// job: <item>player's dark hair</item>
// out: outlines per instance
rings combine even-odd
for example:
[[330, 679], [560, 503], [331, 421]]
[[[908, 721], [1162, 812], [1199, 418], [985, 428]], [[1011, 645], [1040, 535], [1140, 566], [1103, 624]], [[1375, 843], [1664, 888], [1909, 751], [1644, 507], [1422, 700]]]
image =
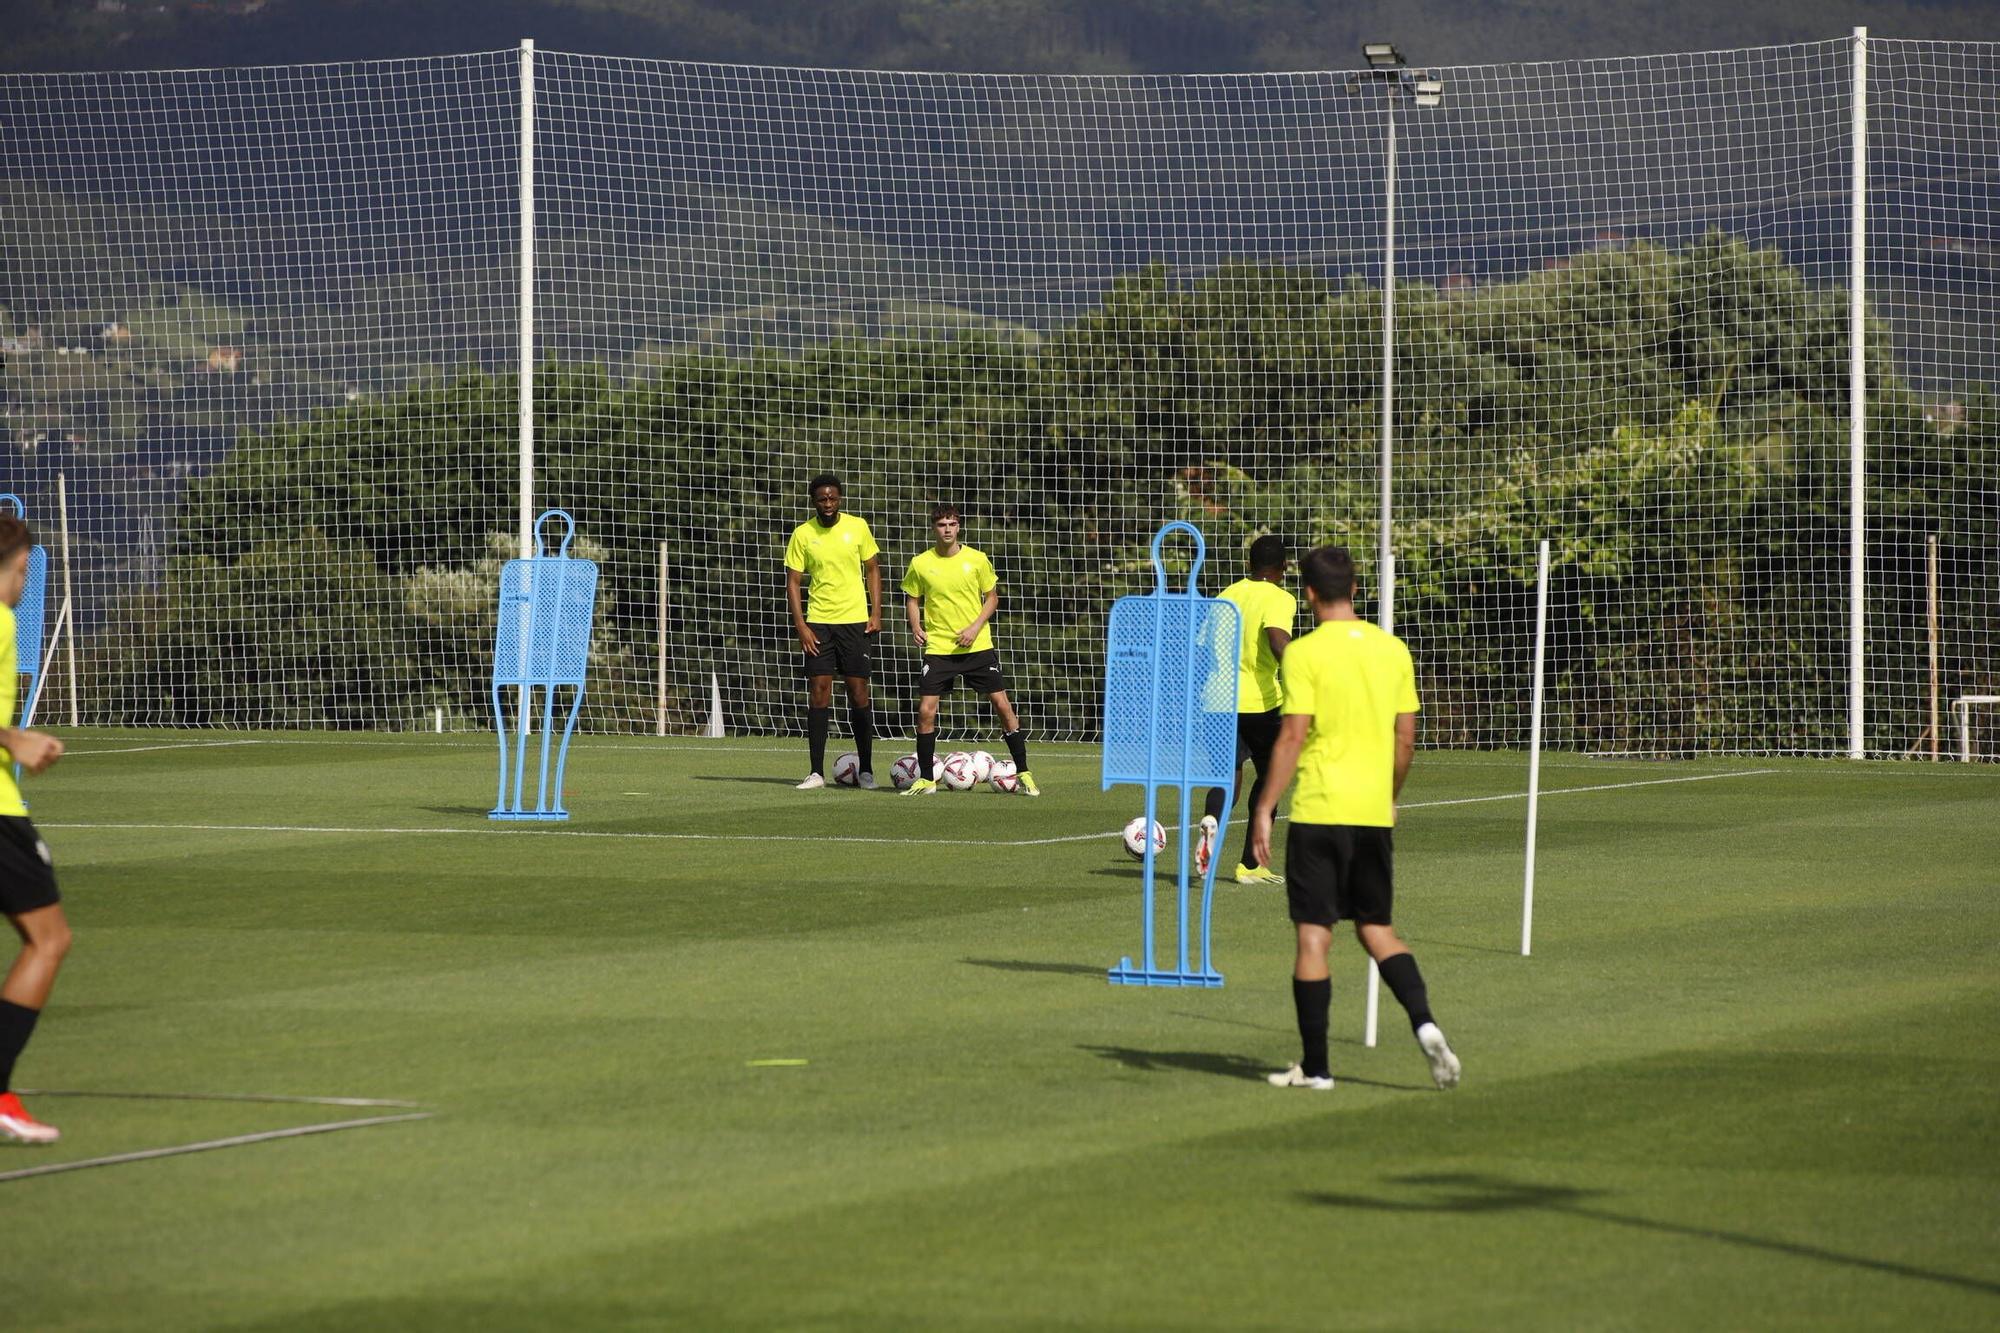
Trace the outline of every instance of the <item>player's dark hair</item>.
[[33, 532], [23, 519], [11, 515], [0, 516], [0, 560], [12, 559], [18, 551], [32, 548], [34, 544]]
[[844, 486], [841, 480], [837, 475], [830, 473], [822, 473], [813, 478], [810, 482], [808, 488], [809, 497], [816, 496], [817, 491], [823, 487], [830, 486], [844, 497]]
[[947, 502], [941, 502], [933, 506], [929, 520], [933, 523], [948, 517], [962, 521], [962, 515], [957, 505]]
[[1337, 546], [1322, 546], [1311, 551], [1300, 561], [1300, 577], [1323, 603], [1351, 600], [1355, 585], [1355, 568], [1352, 557], [1346, 548]]
[[1284, 539], [1274, 534], [1267, 534], [1257, 538], [1249, 548], [1249, 566], [1252, 572], [1259, 573], [1279, 567], [1288, 559], [1289, 551]]

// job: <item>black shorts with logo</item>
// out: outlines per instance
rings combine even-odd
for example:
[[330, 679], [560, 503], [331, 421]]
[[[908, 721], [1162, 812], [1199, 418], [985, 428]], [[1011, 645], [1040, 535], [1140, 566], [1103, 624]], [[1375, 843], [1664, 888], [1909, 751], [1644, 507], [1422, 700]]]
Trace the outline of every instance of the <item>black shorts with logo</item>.
[[802, 657], [802, 671], [807, 677], [832, 676], [869, 678], [872, 666], [871, 637], [866, 631], [865, 622], [830, 624], [807, 622], [819, 642], [819, 652]]
[[941, 696], [950, 692], [955, 680], [962, 680], [968, 688], [978, 693], [989, 695], [1006, 689], [996, 648], [982, 651], [956, 654], [925, 654], [920, 679], [920, 695], [925, 696]]
[[0, 914], [18, 915], [57, 904], [60, 900], [49, 850], [26, 816], [0, 816]]
[[1293, 823], [1289, 829], [1286, 846], [1286, 883], [1292, 922], [1330, 927], [1343, 920], [1366, 924], [1392, 924], [1393, 892], [1392, 861], [1392, 829], [1386, 827]]

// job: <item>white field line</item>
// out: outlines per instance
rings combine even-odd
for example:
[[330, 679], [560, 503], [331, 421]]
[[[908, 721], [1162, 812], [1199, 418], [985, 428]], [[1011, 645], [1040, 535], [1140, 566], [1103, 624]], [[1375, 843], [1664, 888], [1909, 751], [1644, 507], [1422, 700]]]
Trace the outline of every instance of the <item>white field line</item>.
[[430, 1119], [434, 1112], [420, 1111], [401, 1114], [323, 1123], [59, 1163], [4, 1172], [0, 1172], [0, 1182], [5, 1182], [105, 1166], [129, 1163], [224, 1149], [277, 1140], [329, 1133], [374, 1126]]
[[231, 740], [165, 743], [106, 749], [66, 749], [64, 758], [74, 758], [156, 751], [270, 745], [286, 743], [276, 739], [239, 739]]
[[[1609, 791], [1663, 785], [1681, 784], [1778, 773], [1780, 769], [1755, 769], [1716, 774], [1699, 775], [1543, 790], [1541, 796]], [[1397, 807], [1401, 809], [1430, 808], [1512, 800], [1525, 800], [1529, 793], [1521, 792], [1473, 798], [1459, 798], [1413, 803]]]
[[[921, 845], [964, 847], [1034, 847], [1089, 841], [1122, 836], [1116, 831], [1026, 839], [974, 839], [852, 836], [759, 835], [550, 829], [533, 829], [531, 836], [611, 840], [637, 840], [802, 843], [806, 844]], [[46, 824], [48, 829], [280, 833], [285, 834], [491, 836], [508, 834], [516, 830], [479, 827], [378, 827], [299, 825], [82, 822]], [[1544, 790], [1541, 796], [1611, 791], [1770, 774], [1782, 770], [1762, 769]], [[1412, 803], [1399, 807], [1407, 810], [1527, 799], [1526, 791], [1487, 796]], [[1246, 822], [1247, 816], [1230, 821], [1234, 825]]]

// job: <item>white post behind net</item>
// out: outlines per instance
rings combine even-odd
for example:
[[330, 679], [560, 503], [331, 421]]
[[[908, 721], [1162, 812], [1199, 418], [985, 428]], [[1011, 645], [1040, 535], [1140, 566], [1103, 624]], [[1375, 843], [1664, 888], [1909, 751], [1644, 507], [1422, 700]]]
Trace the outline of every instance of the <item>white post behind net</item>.
[[[956, 500], [1003, 580], [998, 639], [1028, 728], [1044, 739], [1094, 734], [1104, 608], [1148, 580], [1144, 542], [1163, 520], [1189, 518], [1208, 533], [1218, 587], [1258, 533], [1351, 546], [1373, 600], [1380, 543], [1385, 102], [1332, 74], [1120, 78], [887, 74], [673, 64], [535, 52], [536, 503], [568, 507], [605, 572], [587, 726], [655, 731], [664, 641], [668, 730], [704, 727], [715, 678], [731, 730], [796, 731], [801, 719], [780, 557], [812, 474], [837, 471], [882, 543], [886, 597], [878, 696], [885, 731], [906, 729], [915, 661], [894, 590], [938, 500]], [[0, 182], [26, 221], [0, 238], [9, 435], [33, 499], [61, 444], [97, 574], [82, 602], [86, 721], [402, 726], [395, 710], [479, 718], [494, 572], [514, 530], [520, 54], [442, 60], [215, 73], [0, 79]], [[1847, 683], [1846, 332], [1852, 41], [1748, 51], [1445, 70], [1439, 107], [1399, 106], [1393, 509], [1397, 628], [1417, 650], [1429, 744], [1522, 744], [1537, 538], [1553, 537], [1547, 743], [1604, 753], [1845, 752]], [[1993, 262], [1994, 46], [1873, 42], [1869, 294], [1887, 332], [1871, 353], [1868, 748], [1901, 754], [1929, 716], [1923, 538], [1941, 535], [1945, 690], [1995, 692], [1995, 407]], [[307, 528], [365, 555], [323, 599], [306, 589]], [[56, 326], [98, 338], [86, 359], [48, 349]], [[984, 723], [957, 703], [945, 729]]]

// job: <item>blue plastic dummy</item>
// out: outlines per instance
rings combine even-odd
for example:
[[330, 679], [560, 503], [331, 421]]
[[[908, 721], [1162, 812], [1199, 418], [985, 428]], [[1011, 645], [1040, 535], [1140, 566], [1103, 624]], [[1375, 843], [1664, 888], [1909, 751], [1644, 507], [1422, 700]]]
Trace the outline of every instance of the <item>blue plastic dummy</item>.
[[[497, 820], [564, 820], [569, 814], [562, 801], [567, 755], [583, 697], [599, 567], [593, 561], [567, 556], [576, 528], [570, 514], [552, 508], [536, 519], [534, 557], [506, 562], [501, 577], [492, 682], [492, 699], [499, 745], [499, 794], [490, 818]], [[526, 725], [516, 740], [511, 772], [509, 762], [509, 721], [503, 703], [503, 690], [516, 689], [519, 719], [532, 719], [537, 689], [541, 692], [539, 774], [532, 807], [527, 805], [524, 788], [528, 741]], [[566, 525], [562, 543], [554, 555], [547, 554], [541, 529], [554, 517]], [[556, 691], [567, 686], [572, 692], [557, 745], [555, 738]]]
[[[1107, 643], [1102, 785], [1139, 784], [1145, 787], [1145, 816], [1149, 832], [1155, 819], [1159, 787], [1179, 789], [1178, 949], [1174, 967], [1162, 967], [1156, 955], [1154, 839], [1146, 837], [1143, 861], [1143, 957], [1138, 967], [1128, 956], [1107, 975], [1112, 984], [1170, 987], [1221, 987], [1224, 979], [1214, 968], [1211, 947], [1211, 918], [1217, 857], [1212, 856], [1201, 886], [1199, 968], [1190, 968], [1189, 927], [1192, 791], [1197, 786], [1223, 788], [1225, 811], [1231, 807], [1236, 773], [1239, 610], [1232, 602], [1198, 595], [1195, 584], [1205, 558], [1205, 542], [1197, 528], [1179, 521], [1162, 526], [1151, 545], [1157, 585], [1151, 594], [1119, 598], [1112, 607]], [[1168, 536], [1179, 531], [1192, 537], [1196, 548], [1184, 591], [1170, 591], [1162, 550]]]
[[[43, 661], [48, 559], [46, 549], [38, 545], [31, 548], [23, 596], [15, 609], [17, 670], [30, 679], [20, 710], [18, 725], [24, 728], [33, 723], [43, 680]], [[13, 494], [0, 494], [0, 505], [10, 505], [15, 516], [25, 519], [25, 506], [21, 498]], [[22, 771], [17, 762], [14, 766], [14, 777], [18, 780]], [[0, 725], [14, 725], [14, 719], [0, 719]]]

